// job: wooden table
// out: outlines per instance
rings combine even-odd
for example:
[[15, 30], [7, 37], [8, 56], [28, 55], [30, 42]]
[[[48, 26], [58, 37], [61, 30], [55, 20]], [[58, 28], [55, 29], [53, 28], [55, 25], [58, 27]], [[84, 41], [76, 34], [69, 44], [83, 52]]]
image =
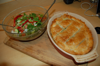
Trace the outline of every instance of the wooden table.
[[[27, 42], [23, 42], [15, 41], [11, 39], [8, 38], [4, 32], [5, 31], [0, 31], [0, 37], [1, 35], [0, 40], [0, 64], [1, 66], [4, 65], [17, 66], [15, 65], [22, 66], [36, 66], [34, 65], [39, 66], [48, 66], [49, 64], [52, 65], [72, 66], [77, 66], [80, 64], [75, 64], [73, 61], [73, 60], [66, 58], [59, 54], [52, 45], [52, 44], [49, 39], [47, 33], [47, 31], [45, 31], [45, 33], [39, 38], [33, 41]], [[63, 2], [64, 1], [58, 0], [53, 6], [50, 10], [49, 13], [50, 18], [55, 12], [63, 11], [67, 11], [75, 13], [80, 15], [87, 19], [91, 24], [95, 27], [99, 26], [100, 28], [100, 18], [98, 17], [92, 17], [84, 15], [84, 11], [86, 11], [81, 8], [81, 4], [87, 1], [80, 1], [82, 2], [75, 1], [71, 4], [68, 5]], [[34, 3], [30, 0], [30, 2], [26, 0], [24, 4], [23, 1], [24, 0], [19, 0], [15, 1], [8, 3], [0, 5], [0, 9], [1, 7], [2, 9], [0, 13], [1, 14], [0, 18], [0, 21], [2, 21], [2, 20], [6, 14], [13, 10], [13, 9], [17, 8], [21, 6], [27, 5], [36, 4], [38, 0], [35, 3], [35, 0], [33, 0], [34, 2]], [[88, 63], [88, 66], [98, 66], [100, 65], [99, 60], [100, 62], [100, 57], [99, 57], [94, 61], [92, 61]], [[39, 3], [39, 4], [44, 6], [47, 10], [48, 9], [53, 0], [52, 0], [48, 2], [47, 2], [44, 0], [40, 2]], [[88, 14], [96, 14], [96, 7], [95, 5], [92, 9], [86, 12]], [[99, 50], [100, 44], [99, 46], [100, 42], [99, 40], [97, 51], [100, 56], [100, 48]], [[98, 33], [98, 38], [100, 41], [100, 36]], [[89, 7], [87, 6], [89, 5], [84, 5], [85, 8]], [[81, 66], [86, 66], [86, 64], [82, 64]], [[94, 5], [93, 3], [90, 4]], [[43, 3], [46, 2], [46, 4]], [[1, 29], [3, 28], [1, 27], [0, 27]], [[19, 52], [20, 50], [22, 52]], [[11, 8], [6, 8], [9, 7]], [[19, 51], [17, 51], [18, 49]], [[7, 10], [9, 11], [6, 11]], [[40, 42], [37, 42], [38, 41]], [[12, 47], [14, 48], [11, 48]], [[25, 48], [26, 47], [28, 48]], [[32, 51], [33, 50], [35, 51]], [[44, 62], [41, 62], [42, 61]]]

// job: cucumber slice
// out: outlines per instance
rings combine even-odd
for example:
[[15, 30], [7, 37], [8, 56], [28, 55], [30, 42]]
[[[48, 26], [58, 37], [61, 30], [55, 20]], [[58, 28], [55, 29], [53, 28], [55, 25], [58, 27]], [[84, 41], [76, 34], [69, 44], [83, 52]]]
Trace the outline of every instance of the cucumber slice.
[[14, 32], [19, 33], [19, 30], [17, 29], [14, 30], [16, 31]]

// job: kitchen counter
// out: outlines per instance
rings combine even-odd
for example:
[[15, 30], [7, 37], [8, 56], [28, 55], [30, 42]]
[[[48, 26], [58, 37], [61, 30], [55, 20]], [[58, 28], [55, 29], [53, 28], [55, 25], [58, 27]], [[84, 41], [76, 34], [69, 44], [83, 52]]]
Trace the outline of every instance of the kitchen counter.
[[[49, 66], [49, 64], [48, 64], [36, 59], [36, 58], [31, 57], [23, 53], [18, 51], [18, 50], [12, 48], [4, 44], [4, 39], [5, 41], [6, 35], [4, 31], [3, 32], [1, 25], [0, 28], [0, 66]], [[83, 13], [86, 11], [82, 9], [81, 6], [82, 3], [87, 1], [87, 2], [91, 3], [89, 1], [82, 0], [81, 2], [75, 1], [71, 4], [66, 4], [61, 0], [57, 0], [55, 4], [53, 6], [49, 11], [49, 16], [51, 17], [54, 13], [64, 11], [72, 12], [80, 15], [87, 19], [93, 26], [94, 27], [100, 27], [100, 18], [98, 17], [93, 17], [87, 16]], [[45, 1], [47, 0], [38, 1], [40, 0], [17, 0], [3, 4], [0, 5], [0, 23], [1, 23], [4, 17], [11, 11], [19, 7], [27, 5], [36, 5], [37, 3], [42, 6], [43, 6], [47, 9], [48, 9], [50, 5], [53, 1], [54, 0]], [[88, 66], [100, 66], [100, 56], [99, 57], [94, 61], [92, 61], [88, 63]], [[95, 15], [96, 14], [96, 10], [97, 6], [94, 6], [93, 8], [86, 12], [86, 14], [92, 15], [91, 14]], [[100, 41], [99, 41], [97, 49], [97, 53], [100, 55], [100, 50], [99, 46], [100, 48]], [[88, 8], [90, 6], [86, 4], [87, 5], [83, 5], [84, 8]], [[100, 36], [98, 33], [98, 40], [100, 40]], [[93, 3], [90, 4], [92, 5], [96, 5]]]

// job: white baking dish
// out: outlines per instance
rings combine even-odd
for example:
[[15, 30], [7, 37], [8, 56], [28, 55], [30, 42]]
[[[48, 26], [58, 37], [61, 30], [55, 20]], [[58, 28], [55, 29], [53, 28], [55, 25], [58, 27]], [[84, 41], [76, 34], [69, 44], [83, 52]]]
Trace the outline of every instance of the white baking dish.
[[[97, 54], [96, 50], [98, 43], [98, 37], [96, 32], [94, 28], [90, 22], [88, 20], [81, 16], [77, 14], [69, 12], [57, 12], [59, 13], [55, 13], [50, 19], [47, 26], [47, 31], [50, 39], [55, 47], [62, 53], [64, 54], [62, 55], [71, 56], [73, 59], [74, 57], [74, 60], [78, 63], [82, 63], [90, 61], [96, 59], [98, 56], [98, 52]], [[69, 53], [66, 52], [59, 47], [54, 41], [51, 35], [50, 31], [50, 27], [52, 23], [52, 21], [56, 18], [61, 16], [62, 15], [64, 14], [68, 14], [83, 21], [84, 23], [85, 21], [85, 23], [89, 28], [91, 31], [93, 36], [94, 44], [93, 49], [88, 53], [84, 55], [73, 55]]]

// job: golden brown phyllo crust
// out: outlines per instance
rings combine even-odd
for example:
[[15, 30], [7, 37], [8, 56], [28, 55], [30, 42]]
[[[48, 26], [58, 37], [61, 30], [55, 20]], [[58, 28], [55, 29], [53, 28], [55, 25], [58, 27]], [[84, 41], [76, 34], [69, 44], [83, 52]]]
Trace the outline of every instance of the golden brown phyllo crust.
[[91, 51], [93, 47], [93, 39], [91, 31], [89, 29], [84, 22], [81, 21], [81, 20], [67, 14], [65, 14], [61, 16], [53, 20], [53, 21], [50, 28], [51, 34], [53, 39], [58, 46], [65, 51], [71, 54], [78, 55], [82, 55], [87, 53]]

